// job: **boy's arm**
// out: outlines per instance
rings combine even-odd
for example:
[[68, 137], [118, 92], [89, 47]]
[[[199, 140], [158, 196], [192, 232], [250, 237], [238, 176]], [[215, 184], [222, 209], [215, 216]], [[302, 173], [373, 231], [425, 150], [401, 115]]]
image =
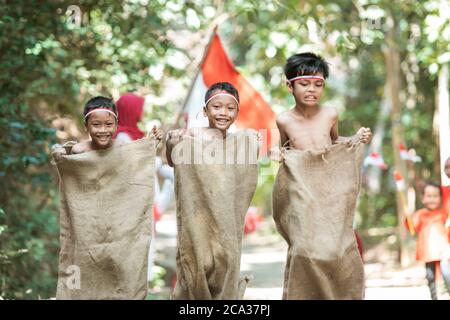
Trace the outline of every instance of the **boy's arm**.
[[367, 144], [371, 141], [372, 137], [372, 134], [370, 128], [367, 128], [361, 127], [355, 135], [348, 137], [338, 136], [338, 138], [333, 142], [336, 143], [340, 142], [347, 143], [348, 143], [352, 141], [355, 142], [358, 140], [365, 144]]
[[173, 148], [177, 143], [181, 141], [183, 135], [185, 134], [186, 130], [184, 129], [180, 129], [178, 130], [174, 130], [170, 131], [167, 133], [166, 144], [166, 157], [168, 162], [168, 166], [173, 167], [174, 165], [171, 157]]
[[338, 128], [338, 113], [336, 109], [334, 108], [330, 108], [330, 114], [331, 120], [333, 124], [330, 132], [330, 136], [333, 144], [339, 141], [339, 139], [344, 139], [344, 137], [339, 137]]
[[172, 146], [171, 137], [171, 132], [170, 130], [167, 134], [166, 143], [166, 156], [168, 164], [171, 167], [173, 167], [173, 164], [171, 156], [172, 152], [173, 144]]
[[51, 152], [53, 159], [50, 163], [54, 164], [60, 160], [62, 156], [63, 156], [67, 155], [67, 151], [63, 146], [59, 144], [52, 145]]
[[372, 133], [370, 128], [361, 127], [357, 132], [355, 136], [359, 136], [360, 141], [365, 144], [369, 144], [372, 139]]
[[285, 126], [282, 120], [280, 120], [280, 117], [277, 117], [276, 122], [279, 131], [280, 137], [281, 149], [280, 147], [276, 146], [270, 149], [269, 152], [269, 158], [273, 161], [282, 161], [283, 157], [283, 153], [282, 149], [285, 145], [289, 138], [285, 131]]
[[288, 135], [286, 134], [285, 129], [284, 121], [278, 117], [277, 116], [276, 123], [279, 131], [280, 137], [281, 146], [282, 148], [289, 139]]
[[339, 115], [337, 109], [333, 108], [329, 108], [330, 115], [332, 123], [333, 123], [332, 127], [330, 131], [330, 136], [333, 144], [340, 143], [346, 143], [352, 141], [356, 136], [356, 135], [349, 137], [339, 136], [339, 131], [338, 127], [339, 121]]
[[337, 109], [333, 108], [328, 108], [330, 114], [331, 120], [333, 123], [330, 133], [331, 139], [332, 139], [332, 143], [345, 142], [355, 141], [355, 139], [359, 139], [363, 143], [367, 144], [371, 141], [372, 135], [370, 128], [366, 128], [362, 127], [359, 129], [355, 135], [348, 137], [339, 136], [338, 129], [338, 113]]
[[149, 136], [153, 139], [158, 141], [158, 142], [162, 140], [164, 135], [164, 134], [163, 130], [158, 128], [155, 126], [154, 125], [150, 132], [147, 133], [147, 137], [149, 137]]

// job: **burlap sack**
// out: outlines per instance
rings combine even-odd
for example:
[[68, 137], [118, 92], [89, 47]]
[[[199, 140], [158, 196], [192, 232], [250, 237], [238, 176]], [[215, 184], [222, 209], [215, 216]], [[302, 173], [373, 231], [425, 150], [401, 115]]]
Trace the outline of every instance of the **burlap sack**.
[[54, 157], [60, 180], [60, 236], [61, 248], [59, 260], [59, 273], [56, 299], [145, 299], [147, 292], [147, 257], [151, 240], [152, 208], [154, 181], [154, 164], [156, 145], [154, 140], [142, 139], [135, 142], [101, 151], [94, 151], [81, 154]]
[[257, 180], [257, 157], [258, 151], [256, 135], [243, 132], [225, 140], [204, 141], [187, 136], [173, 148], [172, 157], [174, 162], [178, 236], [177, 261], [177, 284], [173, 295], [173, 299], [238, 299], [243, 297], [248, 278], [239, 280], [241, 249], [245, 216], [256, 188]]
[[357, 144], [350, 148], [343, 144], [336, 144], [325, 150], [316, 152], [295, 150], [296, 149], [284, 150], [284, 159], [279, 169], [273, 189], [273, 215], [278, 230], [289, 244], [284, 280], [283, 299], [362, 299], [364, 290], [364, 272], [362, 260], [358, 252], [355, 236], [352, 227], [356, 203], [360, 188], [363, 145]]

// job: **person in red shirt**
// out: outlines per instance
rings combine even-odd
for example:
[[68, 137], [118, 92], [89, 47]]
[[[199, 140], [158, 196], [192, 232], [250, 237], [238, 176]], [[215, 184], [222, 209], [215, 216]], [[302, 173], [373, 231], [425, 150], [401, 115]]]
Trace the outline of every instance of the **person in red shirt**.
[[427, 183], [424, 189], [422, 201], [425, 208], [417, 210], [412, 216], [412, 220], [414, 228], [418, 235], [416, 253], [416, 259], [425, 262], [426, 272], [426, 276], [432, 300], [437, 300], [436, 283], [436, 265], [440, 264], [441, 273], [444, 279], [447, 290], [450, 294], [450, 246], [444, 226], [448, 215], [441, 206], [442, 198], [442, 191], [439, 185], [432, 183]]
[[[450, 241], [450, 185], [448, 186], [441, 186], [443, 197], [443, 207], [445, 211], [447, 214], [447, 220], [445, 225], [446, 227], [449, 243]], [[448, 178], [450, 178], [450, 157], [445, 161], [444, 171]]]
[[[445, 223], [445, 229], [446, 227], [448, 241], [450, 242], [450, 186], [443, 186], [441, 187], [442, 191], [443, 207], [445, 211], [447, 214], [447, 220]], [[442, 261], [441, 262], [441, 270], [443, 277], [449, 279], [450, 277], [450, 260], [444, 260]], [[444, 171], [446, 175], [450, 178], [450, 158], [449, 156], [445, 162]]]

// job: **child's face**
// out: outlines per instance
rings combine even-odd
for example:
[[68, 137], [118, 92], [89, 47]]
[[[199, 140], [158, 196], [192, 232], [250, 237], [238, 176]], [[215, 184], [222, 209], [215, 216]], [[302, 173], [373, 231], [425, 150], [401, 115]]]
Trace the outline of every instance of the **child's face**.
[[209, 123], [209, 127], [221, 130], [223, 132], [227, 130], [235, 120], [237, 116], [239, 111], [238, 106], [236, 102], [232, 97], [225, 95], [218, 95], [210, 101], [206, 107], [204, 108], [204, 112], [208, 119]]
[[[289, 91], [293, 94], [297, 103], [306, 106], [314, 106], [318, 105], [322, 95], [324, 86], [324, 81], [316, 79], [301, 79], [288, 84]], [[323, 77], [323, 73], [314, 74], [317, 76]]]
[[450, 157], [446, 160], [444, 168], [444, 171], [448, 178], [450, 178]]
[[96, 111], [89, 115], [87, 120], [86, 127], [89, 134], [91, 136], [92, 142], [95, 148], [102, 149], [106, 148], [110, 146], [112, 142], [112, 138], [115, 133], [117, 129], [117, 123], [115, 118], [110, 112], [104, 111]]
[[422, 200], [423, 203], [427, 209], [432, 210], [438, 209], [440, 206], [441, 202], [440, 189], [436, 187], [431, 185], [427, 185], [424, 190], [424, 194]]

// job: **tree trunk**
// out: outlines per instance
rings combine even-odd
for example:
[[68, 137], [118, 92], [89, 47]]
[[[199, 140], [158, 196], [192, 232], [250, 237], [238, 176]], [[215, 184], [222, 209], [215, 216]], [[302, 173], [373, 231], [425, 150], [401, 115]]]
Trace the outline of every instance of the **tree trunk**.
[[[394, 153], [394, 163], [395, 169], [401, 173], [405, 181], [406, 189], [403, 191], [405, 199], [407, 199], [406, 191], [409, 185], [408, 180], [408, 171], [405, 161], [400, 157], [399, 145], [404, 143], [404, 129], [401, 122], [402, 108], [399, 98], [401, 87], [400, 53], [396, 41], [396, 31], [398, 27], [394, 22], [387, 35], [387, 47], [383, 48], [386, 64], [386, 75], [387, 86], [384, 88], [388, 89], [387, 96], [390, 101], [391, 109], [392, 141], [392, 145]], [[405, 213], [398, 191], [397, 194], [397, 206], [399, 246], [398, 258], [401, 265], [406, 266], [411, 263], [412, 257], [411, 251], [408, 244], [410, 242], [408, 236], [407, 231], [404, 226]]]
[[448, 65], [444, 64], [441, 69], [439, 74], [438, 83], [438, 92], [436, 101], [437, 103], [436, 107], [437, 111], [437, 121], [439, 125], [439, 131], [440, 159], [440, 163], [441, 185], [450, 185], [450, 179], [445, 175], [444, 168], [445, 163], [446, 159], [450, 156], [450, 123], [449, 100], [448, 84], [449, 78], [449, 74]]
[[[370, 152], [376, 152], [381, 155], [383, 141], [385, 134], [385, 130], [388, 119], [391, 112], [391, 100], [388, 94], [389, 91], [387, 82], [384, 87], [385, 88], [380, 108], [378, 114], [377, 122], [374, 131], [373, 137], [369, 148]], [[368, 188], [371, 194], [379, 194], [381, 187], [381, 176], [382, 170], [375, 166], [370, 166], [367, 170], [367, 178]]]

